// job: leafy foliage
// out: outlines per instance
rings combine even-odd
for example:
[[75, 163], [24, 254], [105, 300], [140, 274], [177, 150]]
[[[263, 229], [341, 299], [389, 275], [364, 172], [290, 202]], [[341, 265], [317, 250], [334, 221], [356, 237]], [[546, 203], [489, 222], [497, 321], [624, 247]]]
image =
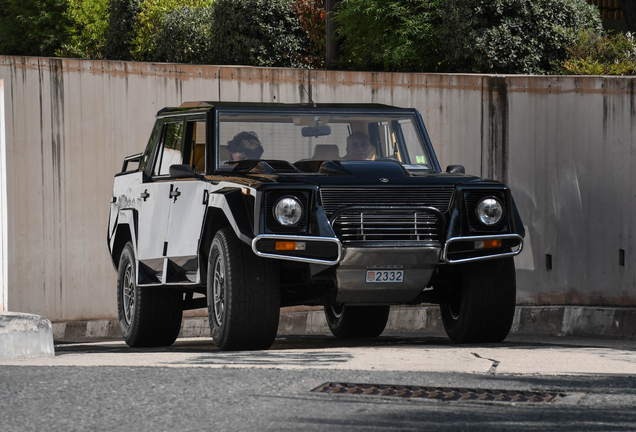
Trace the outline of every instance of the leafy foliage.
[[142, 0], [110, 0], [108, 30], [106, 36], [106, 45], [105, 54], [107, 59], [127, 60], [131, 60], [131, 41], [133, 37], [133, 27], [135, 18], [139, 12], [139, 8]]
[[447, 3], [440, 0], [343, 0], [335, 14], [339, 26], [338, 32], [342, 40], [339, 66], [348, 69], [398, 71], [429, 71], [435, 69], [437, 62], [437, 34], [439, 23], [439, 12]]
[[296, 0], [296, 10], [302, 26], [311, 41], [311, 45], [307, 48], [303, 60], [306, 65], [315, 68], [324, 68], [326, 61], [326, 9], [325, 0]]
[[440, 0], [343, 0], [336, 14], [340, 27], [339, 33], [344, 38], [339, 66], [350, 69], [399, 71], [424, 71], [490, 73], [547, 73], [555, 61], [568, 58], [567, 47], [574, 43], [575, 36], [571, 29], [588, 28], [600, 31], [601, 25], [598, 9], [582, 0]]
[[166, 14], [176, 9], [186, 7], [200, 8], [209, 7], [213, 4], [214, 0], [144, 0], [139, 7], [139, 12], [136, 17], [133, 27], [132, 49], [131, 54], [133, 59], [143, 61], [152, 60], [155, 56], [155, 51], [157, 47], [157, 41], [158, 31]]
[[212, 25], [212, 8], [204, 8], [184, 7], [167, 12], [159, 26], [156, 38], [156, 47], [153, 61], [201, 64], [210, 63], [212, 42], [211, 33]]
[[212, 62], [219, 64], [235, 64], [277, 67], [303, 67], [302, 55], [310, 45], [310, 41], [296, 13], [292, 0], [217, 0], [213, 7], [213, 35]]
[[69, 19], [65, 14], [68, 6], [68, 0], [0, 0], [0, 53], [7, 55], [45, 56], [53, 56], [56, 50], [62, 46], [68, 37], [66, 30], [70, 24]]
[[444, 54], [438, 71], [485, 73], [511, 73], [540, 74], [547, 73], [555, 61], [567, 58], [568, 54], [567, 48], [575, 42], [575, 35], [572, 29], [586, 29], [601, 30], [600, 16], [597, 8], [587, 4], [586, 0], [449, 0], [441, 13], [442, 23], [438, 34], [439, 48]]
[[569, 75], [636, 75], [636, 42], [632, 33], [612, 35], [606, 35], [588, 30], [580, 30], [577, 34], [576, 44], [568, 48], [570, 58], [555, 64], [555, 73]]
[[108, 29], [108, 8], [109, 0], [69, 0], [68, 8], [64, 14], [70, 22], [70, 24], [66, 31], [69, 37], [65, 43], [56, 51], [56, 55], [62, 57], [72, 57], [92, 59], [99, 59], [104, 58], [105, 40], [105, 36]]

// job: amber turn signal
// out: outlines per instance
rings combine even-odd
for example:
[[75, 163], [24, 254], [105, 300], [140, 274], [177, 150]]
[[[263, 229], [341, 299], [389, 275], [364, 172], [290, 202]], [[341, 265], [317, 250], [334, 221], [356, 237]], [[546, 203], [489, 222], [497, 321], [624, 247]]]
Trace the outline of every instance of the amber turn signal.
[[306, 246], [305, 242], [282, 241], [276, 241], [275, 244], [275, 250], [287, 251], [298, 250], [305, 250], [305, 246]]
[[502, 245], [502, 240], [486, 240], [484, 241], [475, 241], [475, 249], [481, 249], [500, 248]]

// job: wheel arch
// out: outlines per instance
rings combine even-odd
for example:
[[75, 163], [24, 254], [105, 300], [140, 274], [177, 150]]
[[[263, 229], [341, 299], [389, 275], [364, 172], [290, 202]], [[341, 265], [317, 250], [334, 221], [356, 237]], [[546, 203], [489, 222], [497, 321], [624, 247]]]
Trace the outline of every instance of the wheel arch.
[[117, 271], [122, 251], [128, 242], [132, 243], [135, 254], [137, 253], [136, 246], [136, 231], [135, 227], [136, 219], [136, 212], [132, 209], [129, 209], [120, 211], [115, 232], [111, 240], [111, 256], [114, 267]]
[[199, 247], [199, 264], [201, 281], [204, 283], [207, 279], [207, 261], [213, 239], [218, 231], [223, 228], [231, 225], [224, 212], [221, 208], [212, 207], [208, 207], [204, 219], [203, 230]]

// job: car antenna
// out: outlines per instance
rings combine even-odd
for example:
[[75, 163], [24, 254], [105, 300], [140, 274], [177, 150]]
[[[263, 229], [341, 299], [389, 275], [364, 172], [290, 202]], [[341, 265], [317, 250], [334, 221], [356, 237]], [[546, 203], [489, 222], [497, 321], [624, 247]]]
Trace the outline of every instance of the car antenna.
[[302, 88], [307, 94], [311, 103], [313, 104], [313, 107], [317, 107], [316, 103], [312, 100], [312, 98], [310, 94], [307, 90], [303, 84], [301, 80], [299, 80], [299, 82]]

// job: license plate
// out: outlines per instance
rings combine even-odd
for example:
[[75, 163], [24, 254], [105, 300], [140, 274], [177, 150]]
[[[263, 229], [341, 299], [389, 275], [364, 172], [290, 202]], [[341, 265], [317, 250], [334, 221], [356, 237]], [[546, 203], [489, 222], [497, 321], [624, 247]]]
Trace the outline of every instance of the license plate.
[[366, 283], [402, 283], [404, 279], [404, 270], [367, 270], [366, 275]]

